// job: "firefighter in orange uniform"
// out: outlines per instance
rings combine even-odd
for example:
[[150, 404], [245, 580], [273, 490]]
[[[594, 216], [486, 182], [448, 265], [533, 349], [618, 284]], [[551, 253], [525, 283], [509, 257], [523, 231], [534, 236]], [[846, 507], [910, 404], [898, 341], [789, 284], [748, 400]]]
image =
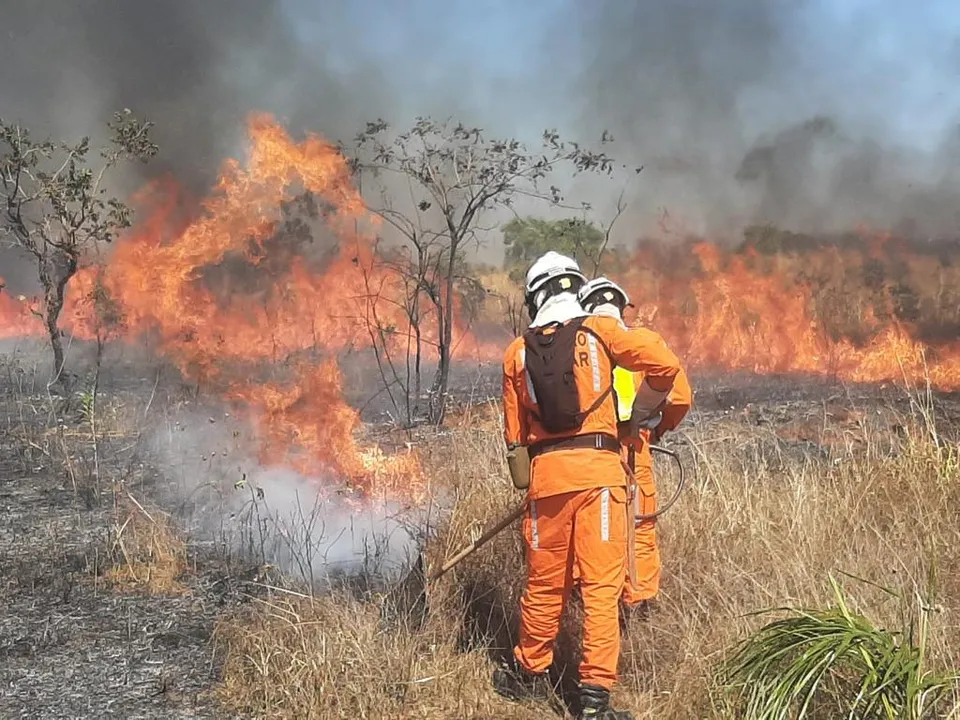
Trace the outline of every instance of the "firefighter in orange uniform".
[[[643, 380], [643, 373], [632, 373], [618, 366], [615, 371], [615, 391], [618, 397], [618, 433], [626, 453], [633, 447], [636, 460], [635, 476], [636, 486], [632, 491], [636, 516], [653, 515], [657, 510], [657, 498], [650, 444], [655, 443], [667, 432], [675, 430], [692, 406], [692, 389], [686, 374], [681, 368], [665, 405], [637, 435], [632, 435], [629, 428], [630, 406], [634, 390]], [[635, 582], [626, 581], [622, 597], [627, 614], [645, 611], [659, 592], [661, 561], [656, 534], [656, 519], [635, 520]], [[629, 298], [624, 290], [607, 278], [599, 277], [583, 285], [577, 296], [585, 311], [594, 315], [604, 315], [621, 319], [624, 309], [630, 305]]]
[[630, 330], [617, 318], [586, 314], [577, 300], [577, 291], [587, 281], [574, 260], [550, 251], [533, 263], [526, 276], [525, 301], [533, 323], [506, 351], [503, 368], [503, 404], [505, 435], [514, 485], [527, 490], [528, 508], [523, 521], [528, 577], [521, 603], [520, 635], [510, 663], [494, 672], [494, 689], [512, 699], [546, 696], [560, 618], [577, 573], [584, 605], [583, 653], [580, 668], [581, 720], [632, 720], [632, 713], [612, 710], [608, 698], [616, 681], [620, 641], [618, 602], [624, 588], [627, 530], [634, 513], [627, 503], [627, 479], [621, 461], [612, 370], [617, 366], [644, 374], [632, 405], [634, 425], [657, 414], [672, 389], [681, 365], [657, 334], [643, 327]]

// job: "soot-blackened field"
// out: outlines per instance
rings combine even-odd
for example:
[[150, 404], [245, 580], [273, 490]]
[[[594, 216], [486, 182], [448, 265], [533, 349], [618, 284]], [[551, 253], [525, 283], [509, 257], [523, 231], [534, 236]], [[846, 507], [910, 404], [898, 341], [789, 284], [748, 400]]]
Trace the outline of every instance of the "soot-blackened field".
[[[153, 372], [106, 372], [97, 408], [79, 396], [66, 410], [45, 391], [43, 371], [21, 357], [6, 356], [0, 370], [0, 509], [0, 716], [29, 718], [204, 718], [233, 717], [219, 710], [211, 691], [217, 686], [221, 665], [213, 635], [217, 617], [260, 594], [264, 557], [250, 551], [251, 536], [230, 525], [244, 505], [218, 497], [233, 481], [233, 468], [210, 469], [213, 458], [232, 431], [201, 437], [200, 428], [226, 422], [222, 411], [197, 399], [176, 379], [159, 381]], [[893, 388], [847, 387], [824, 381], [693, 374], [697, 406], [677, 436], [667, 441], [692, 459], [691, 447], [709, 451], [709, 443], [723, 443], [775, 463], [784, 456], [829, 454], [830, 442], [842, 442], [846, 428], [869, 423], [897, 432], [898, 417], [909, 410], [909, 396]], [[468, 380], [455, 390], [461, 404], [494, 394], [497, 368], [482, 373], [464, 372]], [[197, 456], [174, 464], [157, 439], [177, 428], [189, 427]], [[942, 413], [958, 415], [952, 398], [940, 398]], [[719, 436], [710, 429], [720, 419], [725, 430]], [[95, 452], [90, 417], [95, 417], [97, 440]], [[433, 442], [428, 435], [420, 435], [417, 443]]]
[[[41, 378], [23, 363], [4, 358], [0, 370], [0, 514], [0, 712], [3, 718], [217, 718], [212, 700], [202, 693], [215, 681], [217, 664], [210, 640], [216, 616], [229, 604], [238, 602], [238, 580], [244, 576], [200, 544], [188, 550], [191, 571], [182, 573], [171, 592], [151, 592], [163, 579], [140, 571], [136, 563], [150, 559], [177, 565], [180, 561], [175, 539], [155, 530], [124, 493], [149, 500], [170, 495], [162, 486], [168, 481], [143, 462], [145, 454], [134, 428], [104, 427], [98, 441], [99, 484], [81, 408], [73, 407], [59, 423]], [[121, 395], [102, 397], [102, 405], [116, 408]]]

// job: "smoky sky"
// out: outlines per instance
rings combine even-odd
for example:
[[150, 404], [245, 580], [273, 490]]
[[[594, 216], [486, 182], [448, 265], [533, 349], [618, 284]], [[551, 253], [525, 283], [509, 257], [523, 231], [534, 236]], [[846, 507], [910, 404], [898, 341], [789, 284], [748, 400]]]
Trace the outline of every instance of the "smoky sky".
[[[147, 2], [119, 0], [46, 0], [42, 3], [0, 0], [0, 68], [0, 117], [28, 125], [34, 134], [74, 141], [87, 134], [97, 138], [114, 111], [127, 108], [152, 121], [160, 153], [147, 167], [124, 168], [120, 177], [121, 193], [133, 191], [146, 177], [169, 172], [193, 193], [203, 193], [215, 180], [223, 158], [243, 156], [244, 120], [251, 111], [273, 112], [296, 137], [309, 129], [334, 140], [350, 140], [368, 121], [380, 118], [407, 124], [415, 115], [458, 116], [482, 123], [494, 116], [485, 107], [496, 86], [502, 102], [509, 93], [495, 78], [478, 84], [476, 68], [465, 54], [466, 41], [450, 29], [464, 24], [434, 3], [412, 0], [400, 12], [392, 0], [365, 0], [355, 5], [334, 0], [162, 0]], [[19, 268], [7, 254], [0, 256], [0, 273], [8, 277]], [[507, 132], [515, 131], [508, 119]]]
[[[535, 141], [543, 127], [555, 127], [587, 143], [608, 128], [617, 140], [612, 151], [625, 165], [645, 167], [626, 187], [630, 211], [614, 237], [625, 242], [653, 225], [664, 209], [695, 233], [737, 235], [746, 224], [769, 221], [800, 230], [821, 231], [868, 223], [920, 233], [952, 233], [957, 225], [960, 145], [954, 94], [960, 57], [943, 4], [809, 0], [622, 0], [460, 1], [324, 0], [43, 0], [0, 0], [0, 116], [67, 140], [96, 133], [114, 110], [129, 108], [153, 121], [161, 152], [156, 161], [125, 178], [130, 190], [146, 175], [169, 171], [194, 192], [202, 192], [215, 178], [222, 158], [242, 155], [245, 116], [252, 111], [272, 111], [296, 135], [310, 129], [334, 139], [349, 139], [366, 121], [380, 117], [402, 123], [417, 115], [452, 116], [495, 133]], [[576, 192], [606, 213], [619, 188], [609, 182], [578, 182]]]
[[[113, 179], [121, 195], [135, 190], [146, 178], [169, 172], [193, 194], [202, 194], [211, 186], [225, 157], [242, 157], [246, 116], [253, 111], [273, 112], [296, 135], [310, 128], [333, 138], [350, 137], [367, 120], [390, 114], [393, 93], [377, 64], [359, 55], [341, 63], [326, 50], [327, 44], [344, 47], [344, 39], [362, 30], [342, 10], [345, 4], [333, 1], [292, 5], [273, 0], [164, 0], [130, 3], [125, 0], [50, 0], [42, 3], [0, 0], [0, 17], [6, 31], [0, 46], [0, 117], [28, 125], [35, 135], [75, 141], [88, 134], [102, 141], [111, 113], [126, 107], [155, 124], [153, 134], [161, 153], [147, 166], [126, 166]], [[17, 280], [27, 266], [5, 251], [0, 257], [0, 275], [7, 277], [10, 290], [28, 283]], [[308, 43], [298, 34], [298, 17], [317, 21]]]
[[[66, 139], [97, 132], [115, 109], [129, 108], [154, 122], [161, 153], [149, 172], [172, 171], [193, 190], [200, 190], [215, 177], [221, 158], [237, 153], [246, 114], [255, 110], [273, 111], [295, 126], [305, 126], [309, 120], [338, 134], [366, 112], [378, 110], [376, 99], [387, 96], [374, 68], [335, 73], [326, 66], [323, 57], [307, 51], [297, 39], [293, 22], [277, 0], [161, 0], [157, 2], [127, 2], [123, 0], [51, 1], [42, 3], [3, 0], [0, 11], [8, 35], [0, 46], [0, 61], [4, 68], [18, 68], [16, 73], [5, 72], [0, 84], [0, 114]], [[332, 25], [337, 25], [337, 3], [327, 2], [324, 11]]]
[[586, 132], [607, 128], [646, 165], [632, 195], [646, 224], [663, 207], [697, 233], [737, 233], [746, 223], [771, 222], [799, 230], [827, 232], [865, 223], [917, 234], [958, 234], [960, 220], [956, 207], [960, 189], [956, 169], [960, 147], [953, 87], [960, 74], [956, 36], [936, 13], [947, 13], [955, 28], [958, 17], [945, 4], [835, 3], [804, 0], [739, 0], [735, 2], [601, 0], [583, 5], [578, 18], [583, 65], [576, 84], [580, 101], [578, 124]]

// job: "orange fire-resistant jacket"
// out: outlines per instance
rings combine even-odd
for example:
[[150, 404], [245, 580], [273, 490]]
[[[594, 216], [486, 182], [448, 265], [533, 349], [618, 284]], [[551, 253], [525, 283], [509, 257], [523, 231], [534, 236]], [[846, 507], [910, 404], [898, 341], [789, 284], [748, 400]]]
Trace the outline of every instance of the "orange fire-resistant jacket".
[[[586, 409], [611, 385], [613, 367], [617, 365], [631, 371], [644, 373], [644, 378], [652, 389], [662, 392], [670, 391], [680, 370], [679, 360], [657, 333], [646, 328], [628, 329], [619, 319], [594, 314], [582, 322], [599, 336], [610, 351], [611, 359], [593, 336], [582, 330], [578, 332], [577, 347], [586, 347], [585, 362], [576, 362], [573, 369], [582, 409]], [[507, 348], [503, 365], [503, 392], [504, 438], [508, 445], [528, 445], [544, 440], [583, 434], [604, 433], [616, 438], [618, 431], [614, 392], [610, 392], [607, 400], [586, 417], [578, 432], [551, 435], [536, 419], [532, 388], [524, 370], [525, 342], [520, 336]], [[575, 448], [546, 452], [535, 457], [531, 464], [528, 498], [536, 499], [573, 491], [627, 483], [618, 454], [586, 448]]]

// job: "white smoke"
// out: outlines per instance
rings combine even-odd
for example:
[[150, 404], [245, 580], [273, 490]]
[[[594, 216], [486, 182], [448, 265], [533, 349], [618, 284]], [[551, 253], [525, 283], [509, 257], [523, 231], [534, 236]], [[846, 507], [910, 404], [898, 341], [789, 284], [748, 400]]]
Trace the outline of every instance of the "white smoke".
[[360, 505], [350, 505], [335, 491], [335, 481], [306, 477], [286, 468], [262, 468], [250, 478], [251, 492], [241, 511], [234, 516], [245, 530], [257, 532], [259, 536], [248, 538], [255, 543], [262, 537], [265, 544], [262, 550], [265, 559], [271, 559], [286, 572], [309, 581], [311, 585], [325, 585], [333, 579], [358, 572], [366, 574], [389, 575], [408, 565], [416, 551], [416, 544], [410, 530], [409, 521], [400, 505], [383, 501], [364, 500]]
[[193, 543], [211, 544], [239, 561], [271, 565], [286, 574], [319, 590], [344, 577], [359, 575], [388, 578], [406, 570], [419, 550], [416, 511], [391, 502], [366, 499], [350, 493], [337, 476], [307, 477], [287, 467], [265, 467], [251, 454], [250, 427], [223, 412], [207, 414], [198, 409], [182, 407], [170, 415], [149, 437], [151, 460], [161, 472], [162, 505], [176, 508], [175, 516]]

